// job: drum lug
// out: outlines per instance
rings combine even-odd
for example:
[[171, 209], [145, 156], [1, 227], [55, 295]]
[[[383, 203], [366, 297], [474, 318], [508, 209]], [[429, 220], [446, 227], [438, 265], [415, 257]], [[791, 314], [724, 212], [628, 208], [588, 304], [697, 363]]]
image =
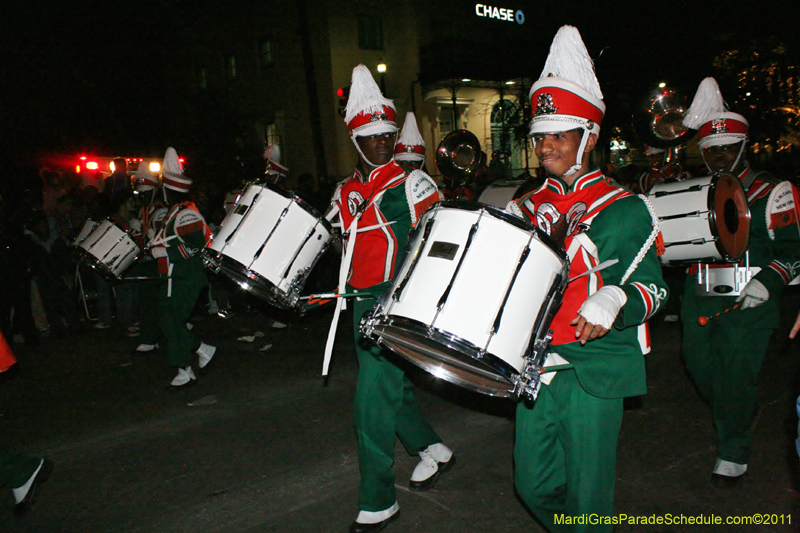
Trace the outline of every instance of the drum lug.
[[514, 388], [511, 393], [516, 400], [522, 398], [527, 401], [531, 402], [535, 400], [541, 383], [542, 365], [545, 358], [547, 349], [552, 338], [552, 330], [549, 330], [547, 334], [544, 338], [535, 341], [533, 351], [526, 359], [526, 363], [520, 374], [514, 379]]

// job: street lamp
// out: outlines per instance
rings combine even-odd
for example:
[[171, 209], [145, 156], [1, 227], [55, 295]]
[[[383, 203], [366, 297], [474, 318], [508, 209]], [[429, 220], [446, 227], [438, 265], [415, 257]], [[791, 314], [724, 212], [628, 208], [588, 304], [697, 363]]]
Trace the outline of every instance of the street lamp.
[[377, 66], [377, 72], [381, 74], [380, 87], [382, 92], [384, 96], [386, 95], [385, 82], [385, 77], [387, 69], [386, 64], [381, 60]]

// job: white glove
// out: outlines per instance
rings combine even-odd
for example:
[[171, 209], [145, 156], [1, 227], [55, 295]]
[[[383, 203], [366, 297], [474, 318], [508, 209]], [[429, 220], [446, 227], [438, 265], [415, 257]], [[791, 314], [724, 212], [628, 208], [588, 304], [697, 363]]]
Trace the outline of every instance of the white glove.
[[763, 304], [769, 299], [769, 293], [767, 288], [762, 283], [755, 279], [751, 279], [744, 288], [742, 292], [736, 300], [736, 302], [741, 302], [741, 309], [754, 308]]
[[599, 325], [610, 331], [618, 314], [627, 301], [627, 296], [623, 290], [617, 286], [609, 285], [601, 288], [589, 297], [578, 310], [578, 314], [584, 317], [587, 322], [595, 325]]
[[151, 255], [155, 258], [167, 257], [167, 251], [166, 247], [162, 246], [156, 246], [151, 249]]

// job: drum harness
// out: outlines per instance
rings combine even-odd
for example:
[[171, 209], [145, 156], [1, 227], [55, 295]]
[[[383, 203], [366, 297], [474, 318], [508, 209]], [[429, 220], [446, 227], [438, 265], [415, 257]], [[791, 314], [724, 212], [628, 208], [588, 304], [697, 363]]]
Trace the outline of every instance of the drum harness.
[[322, 376], [327, 377], [341, 309], [346, 309], [346, 299], [344, 295], [344, 289], [352, 262], [356, 234], [382, 228], [394, 224], [395, 221], [384, 222], [370, 226], [359, 228], [357, 223], [369, 207], [376, 203], [397, 179], [393, 179], [381, 190], [363, 202], [359, 206], [349, 228], [345, 232], [340, 215], [338, 224], [331, 221], [339, 214], [339, 208], [335, 204], [326, 217], [332, 226], [341, 228], [343, 232], [342, 239], [348, 234], [354, 238], [347, 238], [341, 263], [338, 283], [339, 291], [332, 321], [326, 343]]
[[[188, 247], [181, 237], [176, 232], [173, 236], [164, 237], [169, 221], [177, 217], [180, 212], [189, 207], [180, 203], [177, 210], [173, 213], [168, 213], [165, 218], [162, 226], [154, 237], [147, 246], [146, 250], [152, 250], [154, 247], [159, 246], [177, 238], [181, 243], [189, 256], [192, 257], [198, 251]], [[167, 297], [171, 297], [172, 287], [172, 273], [174, 264], [168, 260], [168, 256], [164, 255], [168, 265], [167, 276]]]
[[[570, 362], [552, 350], [547, 353], [544, 361], [539, 364], [537, 354], [529, 358], [520, 376], [521, 392], [532, 400], [536, 399], [541, 383], [549, 384], [557, 371], [574, 368]], [[645, 204], [651, 217], [653, 228], [647, 239], [620, 279], [619, 285], [624, 285], [634, 272], [656, 240], [660, 231], [657, 213], [645, 195], [638, 195]], [[582, 223], [579, 232], [574, 236], [567, 252], [570, 263], [582, 247], [590, 256], [598, 258], [599, 254], [596, 246], [586, 234], [591, 224], [591, 220]], [[609, 259], [582, 273], [568, 280], [568, 284], [582, 277], [598, 272], [619, 262], [619, 259]]]

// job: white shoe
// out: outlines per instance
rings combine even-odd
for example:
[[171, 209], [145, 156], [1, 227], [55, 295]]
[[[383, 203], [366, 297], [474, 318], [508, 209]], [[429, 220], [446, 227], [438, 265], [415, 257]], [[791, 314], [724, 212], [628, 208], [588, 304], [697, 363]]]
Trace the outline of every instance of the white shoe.
[[195, 380], [196, 377], [191, 366], [184, 368], [179, 368], [178, 373], [175, 377], [170, 384], [173, 387], [180, 387], [185, 385]]
[[717, 458], [715, 464], [714, 469], [712, 473], [719, 476], [732, 477], [734, 478], [742, 476], [747, 470], [747, 464], [740, 464], [731, 462]]
[[160, 348], [158, 343], [154, 344], [147, 344], [141, 343], [143, 344], [139, 344], [136, 348], [135, 351], [141, 353], [146, 353], [154, 351]]
[[200, 347], [196, 351], [198, 358], [198, 365], [201, 369], [207, 366], [213, 357], [215, 353], [217, 348], [214, 346], [205, 344], [202, 341]]
[[429, 447], [419, 453], [420, 461], [413, 471], [410, 481], [409, 487], [413, 490], [423, 491], [432, 488], [441, 474], [449, 469], [455, 462], [455, 457], [452, 451], [440, 442]]
[[280, 329], [285, 328], [288, 326], [286, 324], [278, 321], [273, 320], [273, 322], [271, 326], [273, 328]]

